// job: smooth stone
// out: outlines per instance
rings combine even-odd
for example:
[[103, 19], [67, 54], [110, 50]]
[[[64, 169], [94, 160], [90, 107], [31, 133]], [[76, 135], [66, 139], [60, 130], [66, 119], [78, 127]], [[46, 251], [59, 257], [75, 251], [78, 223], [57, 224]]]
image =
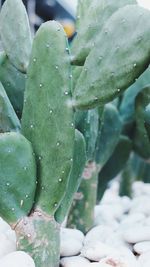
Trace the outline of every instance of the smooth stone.
[[104, 242], [112, 235], [114, 231], [111, 229], [112, 228], [107, 226], [101, 225], [99, 226], [97, 226], [91, 229], [86, 235], [84, 241], [84, 245], [86, 245], [90, 243], [92, 243], [96, 241]]
[[150, 196], [150, 184], [139, 181], [135, 182], [134, 182], [132, 186], [133, 195], [134, 197], [145, 196], [145, 195]]
[[105, 243], [108, 244], [108, 245], [114, 247], [112, 248], [124, 247], [128, 248], [132, 250], [132, 246], [123, 239], [123, 237], [122, 232], [116, 231], [118, 232], [115, 232], [107, 239]]
[[4, 231], [4, 233], [0, 233], [0, 259], [6, 255], [12, 252], [16, 251], [16, 236], [14, 235], [14, 231], [10, 230], [7, 230], [6, 234]]
[[139, 256], [138, 261], [138, 267], [150, 267], [150, 252], [146, 252], [148, 253], [144, 253]]
[[121, 200], [121, 204], [123, 208], [123, 212], [126, 213], [130, 210], [132, 201], [129, 197], [125, 196], [124, 196], [120, 198]]
[[94, 226], [103, 225], [111, 227], [114, 231], [115, 230], [117, 229], [119, 224], [118, 223], [116, 219], [115, 220], [114, 215], [111, 210], [114, 208], [103, 206], [105, 205], [99, 205], [97, 208], [96, 214], [94, 218]]
[[105, 263], [111, 266], [120, 267], [137, 267], [137, 262], [136, 258], [130, 250], [125, 248], [119, 248], [117, 252], [117, 253], [112, 254], [108, 256], [101, 260], [100, 259], [100, 263]]
[[66, 257], [61, 259], [60, 262], [61, 266], [64, 267], [88, 267], [90, 263], [88, 260], [80, 256], [75, 256], [77, 257]]
[[121, 218], [123, 214], [124, 210], [123, 212], [123, 206], [119, 203], [113, 203], [109, 204], [102, 204], [98, 206], [97, 207], [97, 216], [100, 215], [102, 216], [104, 214], [105, 217], [105, 214], [112, 216], [113, 219], [117, 219], [117, 220]]
[[63, 228], [61, 228], [60, 233], [60, 237], [61, 239], [65, 239], [70, 238], [70, 237], [74, 239], [74, 238], [82, 242], [83, 242], [84, 238], [84, 234], [79, 230], [75, 229]]
[[26, 253], [22, 251], [15, 251], [17, 252], [13, 252], [4, 257], [0, 260], [0, 267], [21, 267], [19, 266], [24, 267], [35, 267], [35, 265], [33, 259]]
[[9, 224], [6, 222], [0, 217], [0, 233], [3, 233], [11, 230], [12, 232], [12, 230]]
[[96, 242], [87, 245], [83, 247], [81, 251], [81, 255], [86, 258], [87, 258], [92, 261], [99, 261], [103, 258], [107, 256], [112, 254], [117, 253], [117, 249], [115, 249], [101, 242], [97, 241], [94, 241]]
[[145, 215], [142, 213], [132, 213], [134, 214], [130, 214], [125, 216], [124, 217], [121, 221], [119, 227], [119, 229], [123, 229], [124, 231], [124, 228], [128, 228], [134, 226], [138, 224], [144, 224], [146, 219]]
[[81, 231], [74, 229], [65, 228], [61, 228], [60, 237], [60, 254], [62, 257], [73, 256], [74, 256], [79, 254], [81, 250], [83, 245], [84, 235]]
[[135, 244], [133, 248], [134, 248], [134, 251], [138, 254], [142, 254], [147, 252], [150, 251], [150, 241], [146, 241], [144, 242], [140, 242]]
[[136, 212], [145, 214], [146, 216], [150, 216], [150, 207], [149, 202], [150, 196], [147, 196], [143, 195], [145, 196], [140, 196], [133, 199], [130, 210], [130, 214], [133, 213], [135, 213]]
[[[105, 263], [100, 263], [99, 261], [98, 263], [90, 263], [89, 267], [91, 266], [91, 267], [110, 267], [110, 265], [107, 264]], [[112, 265], [111, 266], [112, 266]]]
[[150, 241], [150, 226], [146, 226], [136, 225], [137, 226], [130, 227], [130, 228], [125, 230], [123, 234], [124, 240], [128, 242], [133, 244], [138, 243], [144, 241]]
[[60, 255], [61, 257], [74, 256], [79, 254], [83, 246], [83, 243], [81, 241], [71, 237], [63, 240], [61, 240], [60, 245]]

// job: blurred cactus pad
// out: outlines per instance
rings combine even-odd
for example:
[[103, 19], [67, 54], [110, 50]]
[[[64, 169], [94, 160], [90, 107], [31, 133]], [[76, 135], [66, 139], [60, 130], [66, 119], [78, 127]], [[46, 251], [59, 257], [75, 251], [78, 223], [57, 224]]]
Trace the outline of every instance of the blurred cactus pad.
[[112, 179], [117, 179], [120, 183], [120, 195], [127, 195], [131, 197], [132, 182], [139, 179], [149, 183], [150, 152], [150, 11], [139, 6], [135, 0], [78, 0], [76, 34], [73, 41], [69, 44], [65, 31], [60, 23], [55, 21], [50, 21], [43, 23], [35, 34], [31, 34], [29, 19], [22, 0], [6, 0], [0, 11], [0, 37], [2, 49], [0, 53], [0, 184], [1, 188], [0, 203], [0, 216], [5, 219], [16, 232], [17, 236], [17, 249], [26, 251], [32, 256], [37, 267], [59, 267], [60, 251], [60, 227], [65, 219], [68, 225], [86, 232], [93, 226], [94, 206], [99, 202]]

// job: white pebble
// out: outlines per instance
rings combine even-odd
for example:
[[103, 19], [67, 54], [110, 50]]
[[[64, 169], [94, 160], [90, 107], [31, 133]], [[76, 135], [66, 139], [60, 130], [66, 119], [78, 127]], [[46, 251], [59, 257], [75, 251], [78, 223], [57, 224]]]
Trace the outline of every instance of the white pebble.
[[139, 225], [131, 227], [129, 229], [125, 230], [123, 234], [125, 241], [126, 241], [133, 244], [144, 241], [150, 241], [150, 226], [144, 226]]
[[146, 241], [144, 242], [140, 242], [135, 244], [134, 247], [134, 251], [138, 254], [142, 254], [147, 252], [150, 251], [150, 241]]
[[111, 227], [105, 226], [99, 225], [101, 226], [97, 226], [91, 229], [86, 235], [84, 240], [84, 244], [86, 245], [90, 243], [92, 243], [96, 241], [98, 241], [105, 242], [113, 233], [113, 229], [112, 231]]
[[65, 257], [60, 260], [60, 263], [62, 267], [88, 267], [88, 266], [90, 263], [88, 260], [80, 256], [75, 256], [77, 257]]
[[33, 259], [26, 253], [22, 251], [15, 251], [17, 252], [13, 252], [4, 257], [0, 260], [0, 266], [3, 267], [21, 267], [19, 266], [24, 267], [35, 267], [35, 265]]

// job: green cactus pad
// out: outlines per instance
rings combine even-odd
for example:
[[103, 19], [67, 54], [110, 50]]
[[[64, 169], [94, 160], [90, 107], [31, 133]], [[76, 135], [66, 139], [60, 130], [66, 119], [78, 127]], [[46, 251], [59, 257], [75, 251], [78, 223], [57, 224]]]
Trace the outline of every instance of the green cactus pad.
[[92, 227], [94, 219], [94, 208], [96, 204], [97, 184], [97, 177], [98, 175], [96, 165], [94, 162], [88, 162], [86, 166], [83, 173], [82, 177], [82, 181], [78, 190], [74, 197], [74, 201], [73, 201], [68, 220], [68, 226], [71, 228], [76, 228], [80, 230], [85, 233], [87, 233], [90, 228]]
[[95, 156], [95, 149], [98, 132], [99, 122], [99, 117], [98, 110], [97, 108], [92, 110], [86, 111], [77, 111], [75, 115], [76, 126], [79, 131], [81, 131], [84, 136], [86, 144], [86, 153], [87, 161], [91, 161], [94, 160]]
[[26, 72], [29, 61], [30, 54], [31, 52], [32, 40], [27, 13], [24, 5], [23, 4], [22, 0], [6, 0], [2, 7], [0, 14], [0, 34], [3, 46], [7, 55], [9, 58], [12, 64], [22, 72]]
[[148, 159], [150, 158], [150, 131], [149, 124], [148, 126], [145, 122], [145, 110], [146, 106], [150, 103], [150, 86], [146, 88], [145, 88], [140, 92], [136, 98], [135, 105], [135, 110], [136, 126], [134, 136], [134, 150], [142, 157]]
[[106, 104], [104, 108], [103, 114], [99, 128], [99, 133], [97, 138], [96, 151], [96, 162], [99, 166], [100, 169], [104, 164], [105, 164], [112, 154], [119, 140], [121, 131], [122, 129], [122, 123], [120, 119], [118, 110], [116, 108], [113, 104]]
[[136, 82], [125, 91], [122, 101], [120, 105], [119, 111], [121, 118], [123, 121], [123, 123], [128, 124], [133, 122], [135, 118], [135, 99], [139, 92], [145, 87], [149, 85], [150, 85], [150, 68], [148, 68], [137, 80]]
[[136, 4], [136, 0], [128, 0], [124, 1], [120, 0], [100, 0], [88, 1], [84, 0], [86, 1], [80, 1], [78, 6], [77, 19], [77, 36], [73, 42], [72, 51], [74, 57], [73, 58], [73, 64], [78, 65], [83, 65], [85, 60], [89, 53], [92, 49], [97, 41], [97, 36], [99, 36], [103, 27], [103, 26], [109, 18], [115, 12], [120, 8], [126, 6], [124, 5]]
[[38, 188], [36, 198], [37, 204], [41, 207], [43, 211], [50, 214], [54, 214], [60, 203], [64, 195], [66, 189], [73, 160], [74, 134], [75, 134], [74, 125], [74, 120], [73, 111], [70, 104], [71, 100], [70, 90], [70, 64], [67, 40], [66, 36], [62, 27], [59, 23], [53, 21], [45, 23], [41, 26], [36, 35], [33, 44], [33, 49], [28, 71], [27, 85], [25, 95], [25, 101], [22, 119], [22, 132], [31, 142], [37, 158], [38, 170]]
[[17, 133], [5, 133], [0, 135], [0, 186], [1, 190], [0, 197], [0, 216], [5, 219], [9, 223], [16, 223], [18, 219], [22, 217], [27, 215], [30, 211], [33, 205], [35, 193], [36, 185], [36, 167], [32, 149], [31, 145], [21, 134]]
[[75, 103], [73, 104], [78, 108], [85, 109], [94, 107], [98, 105], [102, 105], [112, 100], [119, 95], [132, 84], [136, 81], [134, 80], [139, 77], [145, 70], [148, 66], [150, 61], [150, 48], [149, 44], [150, 26], [150, 11], [136, 5], [130, 5], [120, 9], [112, 15], [103, 28], [101, 33], [95, 46], [91, 51], [85, 62], [84, 67], [76, 85], [74, 92]]
[[28, 253], [34, 260], [36, 267], [58, 267], [59, 265], [60, 244], [59, 225], [55, 222], [54, 218], [49, 216], [46, 214], [44, 214], [41, 210], [37, 210], [29, 216], [24, 218], [18, 222], [15, 228], [15, 230], [17, 237], [17, 248], [18, 250], [22, 250]]
[[72, 169], [70, 175], [66, 193], [58, 209], [55, 214], [55, 217], [56, 221], [61, 222], [64, 220], [66, 215], [67, 215], [72, 203], [74, 195], [77, 191], [81, 182], [81, 177], [83, 170], [85, 166], [86, 160], [86, 147], [84, 138], [82, 134], [77, 130], [76, 129], [75, 136], [75, 142], [74, 149], [73, 164]]
[[3, 85], [8, 96], [19, 118], [21, 117], [23, 107], [23, 103], [24, 93], [25, 87], [26, 75], [17, 70], [10, 62], [8, 58], [4, 52], [0, 53], [0, 80]]
[[20, 122], [13, 108], [1, 83], [0, 84], [0, 133], [8, 132], [13, 131], [20, 131], [21, 126], [20, 123]]
[[98, 181], [98, 185], [97, 200], [100, 201], [107, 187], [109, 181], [110, 181], [122, 170], [126, 163], [129, 157], [132, 147], [132, 143], [130, 139], [125, 136], [121, 136], [119, 141], [112, 155], [102, 169], [99, 174]]

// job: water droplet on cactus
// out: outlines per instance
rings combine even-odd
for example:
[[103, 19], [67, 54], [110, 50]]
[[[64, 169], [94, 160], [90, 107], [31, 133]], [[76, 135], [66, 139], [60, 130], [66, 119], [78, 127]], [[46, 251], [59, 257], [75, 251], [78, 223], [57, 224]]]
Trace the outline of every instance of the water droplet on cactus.
[[33, 124], [31, 124], [30, 127], [32, 130], [34, 128]]
[[8, 149], [8, 153], [11, 153], [11, 151], [12, 150]]
[[64, 91], [66, 92], [63, 94], [68, 95], [69, 94], [68, 91]]
[[16, 209], [12, 208], [11, 210], [14, 211]]
[[39, 86], [40, 86], [40, 88], [43, 86], [41, 82]]
[[25, 165], [24, 170], [27, 170], [27, 167]]
[[42, 190], [44, 190], [44, 186], [42, 186]]
[[48, 44], [46, 44], [46, 47], [49, 48], [51, 46]]
[[36, 58], [35, 59], [34, 57], [33, 62], [36, 62]]
[[53, 113], [52, 109], [49, 111], [51, 115]]
[[117, 91], [120, 92], [120, 89], [118, 87]]
[[74, 123], [71, 123], [71, 126], [74, 127]]
[[136, 67], [137, 65], [135, 62], [133, 66]]
[[21, 208], [23, 206], [23, 202], [25, 201], [21, 200], [20, 203]]
[[60, 142], [56, 142], [58, 143], [55, 145], [60, 146]]
[[9, 81], [7, 84], [8, 88], [10, 85]]
[[58, 178], [60, 179], [57, 181], [62, 182], [62, 178]]
[[58, 66], [55, 66], [55, 69], [58, 69]]
[[99, 60], [101, 61], [103, 57], [101, 56], [99, 56]]
[[62, 171], [62, 174], [64, 174], [64, 171]]
[[30, 196], [27, 194], [24, 196], [27, 198]]
[[54, 203], [54, 207], [57, 207], [58, 205], [58, 203]]
[[81, 19], [80, 18], [79, 14], [77, 17], [77, 20]]
[[73, 77], [71, 73], [69, 76], [69, 78], [72, 78]]
[[40, 160], [43, 158], [40, 156], [37, 158]]
[[73, 158], [71, 158], [70, 161], [73, 162]]
[[66, 51], [69, 52], [69, 48], [67, 47], [66, 46]]
[[7, 181], [6, 186], [10, 186], [10, 183], [8, 182]]

